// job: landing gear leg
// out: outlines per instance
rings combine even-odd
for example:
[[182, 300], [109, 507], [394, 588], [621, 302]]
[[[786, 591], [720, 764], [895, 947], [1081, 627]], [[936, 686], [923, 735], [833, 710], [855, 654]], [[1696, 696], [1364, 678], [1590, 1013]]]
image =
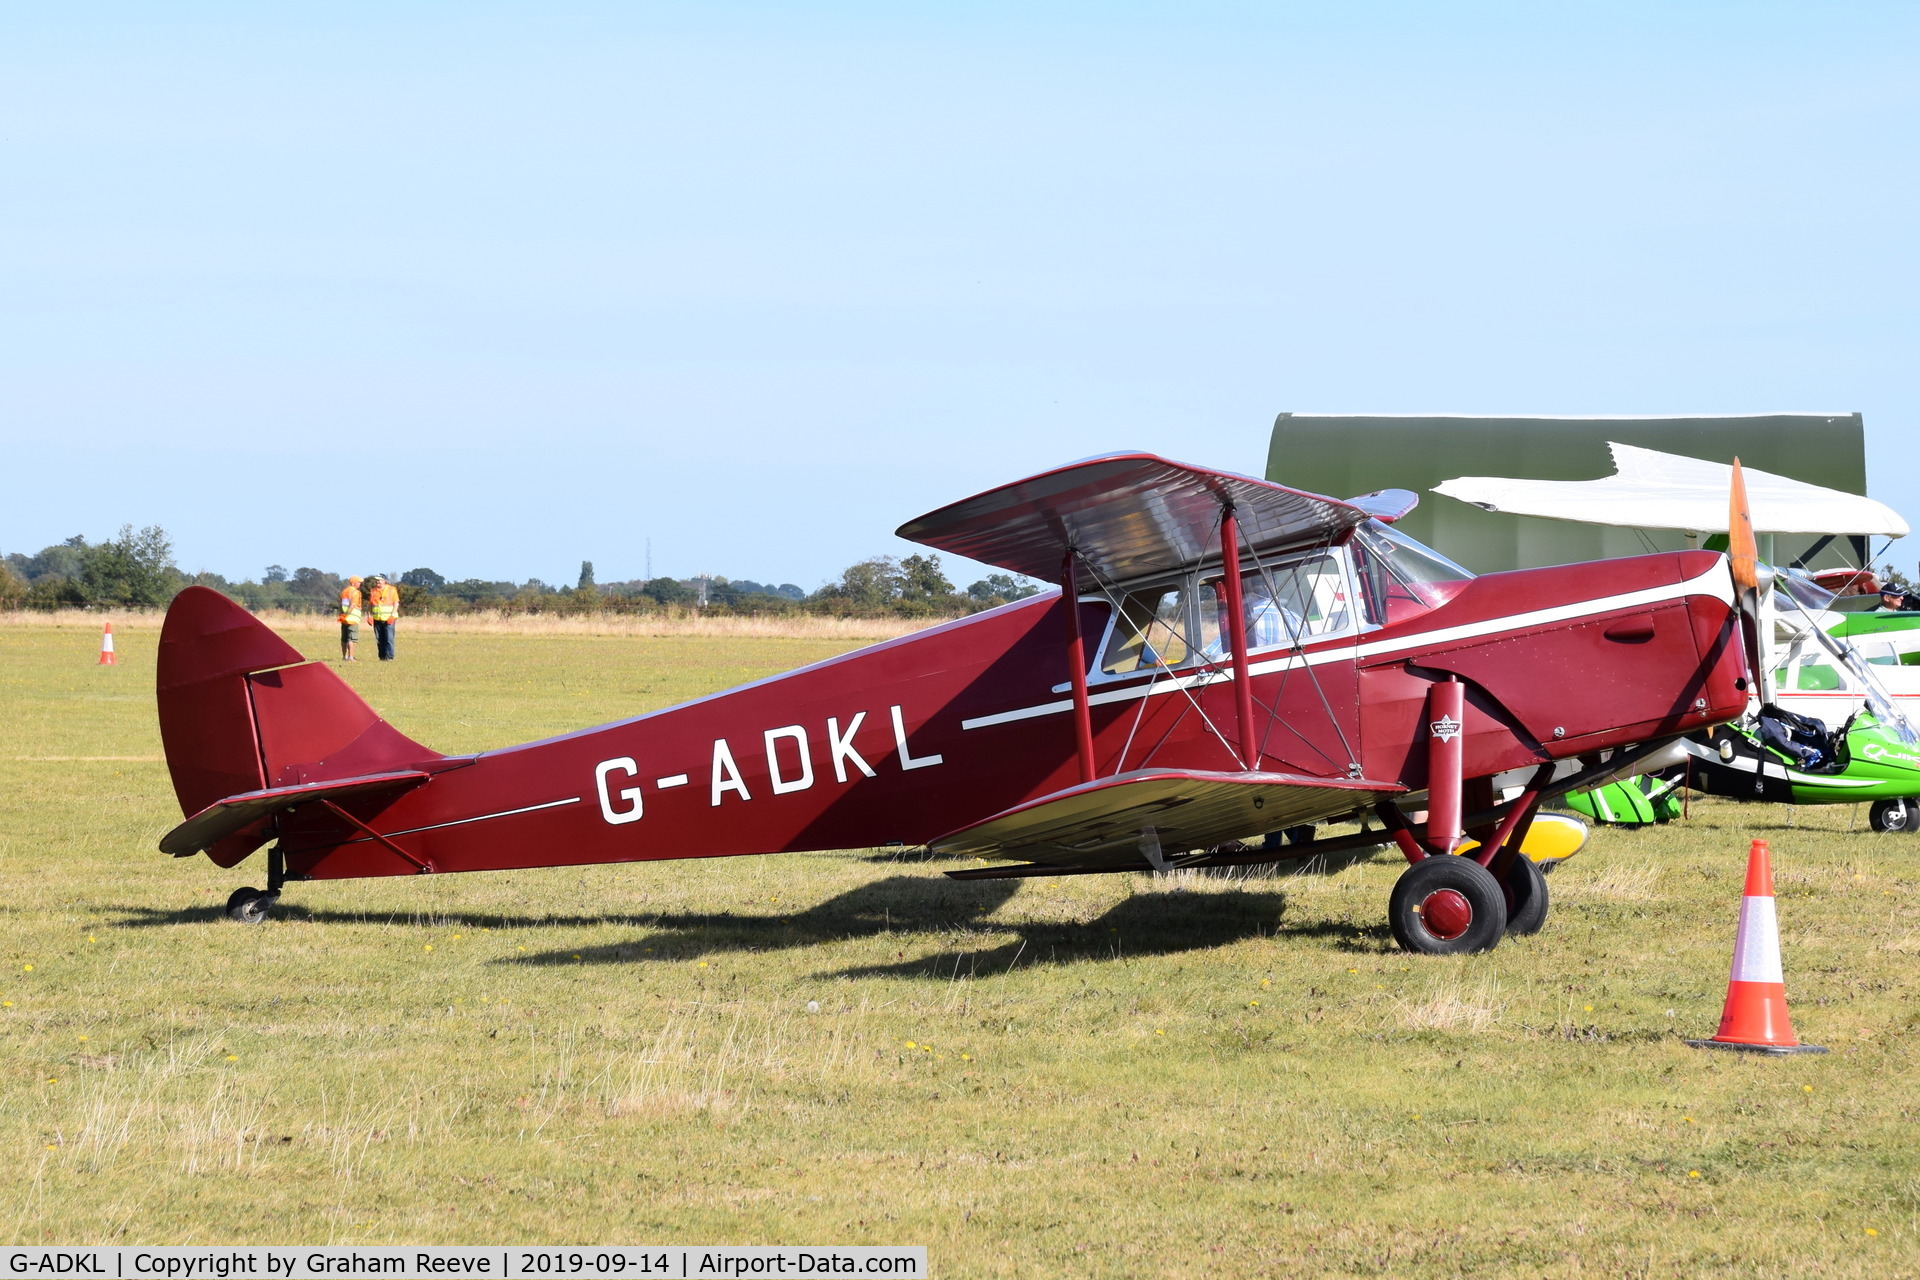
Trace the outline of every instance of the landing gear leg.
[[1502, 885], [1508, 916], [1506, 933], [1513, 935], [1528, 935], [1538, 932], [1547, 919], [1549, 897], [1543, 872], [1523, 850], [1539, 808], [1541, 792], [1550, 780], [1555, 768], [1550, 763], [1537, 770], [1506, 820], [1500, 826], [1478, 858]]
[[232, 920], [247, 924], [261, 924], [268, 919], [272, 908], [277, 902], [286, 879], [285, 859], [279, 845], [275, 844], [268, 852], [268, 889], [262, 890], [246, 887], [235, 890], [228, 900], [225, 911]]

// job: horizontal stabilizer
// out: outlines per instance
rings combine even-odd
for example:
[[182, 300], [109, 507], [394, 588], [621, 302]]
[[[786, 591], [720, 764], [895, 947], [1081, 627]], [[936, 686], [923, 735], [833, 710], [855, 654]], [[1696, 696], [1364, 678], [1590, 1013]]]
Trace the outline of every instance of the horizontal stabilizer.
[[1026, 859], [1033, 862], [1072, 867], [1155, 867], [1188, 851], [1351, 811], [1406, 789], [1397, 783], [1270, 772], [1223, 772], [1147, 768], [1071, 787], [1005, 811], [929, 842], [930, 850], [944, 855]]
[[178, 857], [189, 856], [202, 851], [270, 815], [299, 804], [325, 799], [333, 800], [383, 791], [405, 791], [428, 781], [431, 774], [417, 770], [405, 770], [245, 792], [216, 801], [170, 831], [160, 842], [159, 851]]

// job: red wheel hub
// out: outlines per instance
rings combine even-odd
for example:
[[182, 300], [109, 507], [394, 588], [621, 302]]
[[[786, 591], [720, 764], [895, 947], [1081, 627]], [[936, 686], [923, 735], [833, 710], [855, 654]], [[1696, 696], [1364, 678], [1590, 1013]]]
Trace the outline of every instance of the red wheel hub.
[[1427, 930], [1443, 942], [1463, 935], [1472, 924], [1473, 911], [1470, 903], [1460, 892], [1450, 889], [1441, 889], [1427, 896], [1421, 904], [1420, 911]]

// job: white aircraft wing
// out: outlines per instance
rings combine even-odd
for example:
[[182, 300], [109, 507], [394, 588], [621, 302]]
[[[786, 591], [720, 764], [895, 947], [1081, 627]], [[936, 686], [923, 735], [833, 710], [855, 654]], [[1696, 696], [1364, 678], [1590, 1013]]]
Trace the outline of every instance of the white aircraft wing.
[[[1610, 443], [1617, 474], [1588, 482], [1489, 477], [1462, 477], [1439, 484], [1433, 491], [1491, 511], [1605, 525], [1718, 533], [1727, 532], [1731, 466], [1618, 443]], [[1755, 531], [1760, 532], [1904, 537], [1909, 525], [1892, 509], [1870, 498], [1810, 484], [1742, 466]]]

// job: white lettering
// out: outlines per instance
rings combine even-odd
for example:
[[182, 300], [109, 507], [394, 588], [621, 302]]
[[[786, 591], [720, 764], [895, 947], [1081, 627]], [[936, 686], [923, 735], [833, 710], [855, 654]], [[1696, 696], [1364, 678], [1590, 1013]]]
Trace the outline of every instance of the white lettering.
[[661, 789], [668, 789], [687, 785], [689, 781], [689, 775], [684, 773], [658, 778], [655, 785]]
[[[777, 795], [808, 789], [813, 785], [814, 776], [810, 758], [808, 737], [804, 728], [795, 725], [765, 731], [764, 740], [772, 792]], [[798, 745], [800, 760], [800, 774], [795, 780], [783, 779], [777, 756], [776, 742], [782, 738], [794, 740]]]
[[609, 824], [620, 825], [637, 821], [643, 816], [642, 793], [639, 787], [622, 788], [618, 793], [620, 799], [631, 801], [631, 809], [615, 810], [609, 792], [608, 775], [617, 769], [632, 778], [638, 771], [636, 762], [631, 758], [623, 757], [602, 762], [595, 767], [596, 787], [603, 816]]
[[900, 706], [896, 704], [890, 708], [899, 759], [904, 770], [910, 770], [943, 764], [943, 755], [937, 754], [917, 758], [910, 755]]
[[867, 713], [863, 711], [855, 716], [849, 724], [844, 735], [840, 733], [838, 719], [829, 717], [827, 729], [833, 765], [837, 781], [844, 783], [848, 782], [847, 763], [851, 762], [860, 773], [869, 778], [876, 777], [874, 771], [852, 746], [852, 739], [862, 723]]
[[743, 800], [750, 800], [751, 796], [741, 777], [727, 741], [723, 738], [715, 741], [711, 777], [711, 806], [720, 806], [723, 791], [736, 791]]

